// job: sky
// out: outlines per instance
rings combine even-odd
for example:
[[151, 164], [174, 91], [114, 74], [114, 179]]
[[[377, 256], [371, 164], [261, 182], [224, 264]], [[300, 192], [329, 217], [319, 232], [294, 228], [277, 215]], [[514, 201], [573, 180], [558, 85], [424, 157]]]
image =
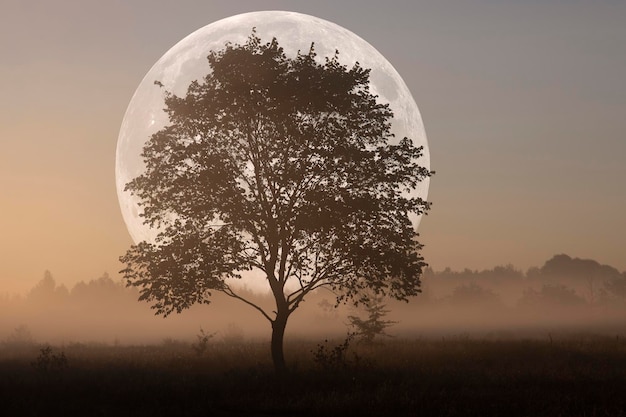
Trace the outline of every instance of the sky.
[[347, 28], [369, 42], [391, 62], [404, 79], [420, 108], [429, 142], [432, 169], [437, 171], [430, 184], [431, 211], [419, 226], [424, 257], [433, 269], [482, 269], [510, 263], [523, 270], [540, 265], [555, 254], [594, 259], [626, 271], [626, 162], [626, 2], [616, 1], [338, 1], [182, 1], [0, 0], [0, 293], [30, 290], [49, 269], [57, 280], [69, 286], [108, 273], [115, 277], [122, 266], [117, 259], [132, 243], [121, 216], [115, 188], [115, 152], [120, 125], [130, 99], [146, 72], [172, 45], [199, 28], [230, 15], [259, 10], [289, 10], [317, 16]]

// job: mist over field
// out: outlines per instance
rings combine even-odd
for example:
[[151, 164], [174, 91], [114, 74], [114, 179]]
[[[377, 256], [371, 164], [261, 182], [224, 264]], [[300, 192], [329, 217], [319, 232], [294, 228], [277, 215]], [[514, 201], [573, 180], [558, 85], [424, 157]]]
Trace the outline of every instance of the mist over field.
[[[384, 300], [388, 313], [385, 319], [396, 322], [386, 332], [398, 338], [436, 338], [454, 336], [503, 339], [555, 337], [579, 333], [618, 335], [626, 334], [626, 273], [594, 261], [556, 255], [541, 266], [520, 271], [509, 265], [481, 271], [426, 270], [422, 280], [422, 293], [408, 302]], [[93, 342], [112, 345], [155, 344], [175, 341], [194, 342], [202, 329], [214, 341], [230, 343], [267, 340], [271, 332], [270, 323], [249, 306], [218, 293], [213, 294], [211, 305], [197, 306], [166, 318], [155, 316], [147, 303], [138, 300], [139, 292], [106, 275], [82, 282], [68, 289], [63, 283], [63, 278], [46, 271], [39, 283], [26, 294], [0, 294], [0, 341], [7, 345], [45, 343], [60, 344]], [[286, 340], [340, 338], [350, 331], [348, 315], [366, 317], [364, 310], [346, 305], [335, 306], [335, 295], [326, 290], [319, 290], [308, 298], [294, 315], [287, 328]], [[270, 295], [249, 295], [270, 312], [273, 300]]]

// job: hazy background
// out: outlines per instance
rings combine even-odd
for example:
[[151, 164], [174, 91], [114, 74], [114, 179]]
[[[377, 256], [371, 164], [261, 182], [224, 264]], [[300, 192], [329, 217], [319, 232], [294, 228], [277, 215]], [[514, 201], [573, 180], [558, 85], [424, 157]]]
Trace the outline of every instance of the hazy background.
[[[626, 329], [626, 273], [592, 260], [585, 260], [561, 254], [548, 259], [541, 266], [522, 271], [510, 265], [475, 271], [425, 270], [422, 284], [423, 292], [407, 302], [380, 300], [379, 304], [388, 312], [378, 319], [392, 322], [386, 333], [403, 339], [453, 337], [468, 337], [486, 339], [568, 338], [591, 334], [623, 337]], [[210, 305], [195, 306], [165, 319], [155, 317], [147, 304], [137, 302], [139, 292], [106, 275], [70, 286], [63, 284], [48, 271], [24, 296], [0, 296], [0, 346], [13, 347], [25, 346], [43, 342], [61, 344], [88, 342], [125, 345], [129, 344], [195, 342], [203, 330], [213, 341], [231, 343], [268, 340], [270, 336], [270, 323], [255, 310], [222, 294], [215, 294]], [[351, 326], [351, 316], [369, 320], [368, 312], [363, 306], [335, 305], [334, 295], [327, 290], [319, 290], [309, 295], [289, 320], [286, 340], [344, 338], [348, 332], [359, 331], [358, 327]], [[272, 295], [244, 294], [268, 312], [275, 308]]]
[[[614, 1], [581, 2], [563, 1], [246, 1], [70, 1], [0, 0], [0, 294], [27, 294], [50, 269], [55, 280], [70, 290], [79, 282], [94, 280], [106, 273], [117, 283], [119, 259], [131, 243], [118, 207], [114, 178], [115, 150], [120, 123], [132, 94], [146, 72], [169, 48], [191, 32], [221, 18], [248, 11], [281, 9], [311, 14], [344, 26], [374, 45], [397, 69], [411, 90], [422, 113], [431, 150], [432, 168], [438, 172], [431, 183], [432, 212], [422, 221], [421, 232], [425, 258], [434, 270], [487, 269], [510, 263], [524, 272], [560, 253], [595, 260], [626, 271], [626, 190], [626, 141], [626, 3]], [[197, 330], [200, 320], [190, 324]]]

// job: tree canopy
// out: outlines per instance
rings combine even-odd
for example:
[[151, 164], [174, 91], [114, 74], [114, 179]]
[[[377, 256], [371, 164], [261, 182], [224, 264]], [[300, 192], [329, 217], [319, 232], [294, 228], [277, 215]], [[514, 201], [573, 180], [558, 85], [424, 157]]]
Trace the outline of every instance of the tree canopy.
[[[127, 265], [122, 272], [130, 285], [141, 287], [141, 299], [151, 302], [159, 315], [179, 311], [197, 303], [209, 303], [211, 291], [220, 291], [256, 307], [275, 327], [286, 320], [308, 293], [323, 285], [337, 292], [339, 301], [365, 301], [369, 292], [404, 299], [419, 292], [421, 271], [425, 264], [419, 253], [421, 247], [409, 216], [423, 214], [429, 209], [429, 203], [411, 193], [431, 172], [418, 163], [423, 151], [408, 138], [394, 140], [391, 131], [393, 112], [387, 104], [380, 104], [369, 89], [369, 70], [356, 63], [349, 68], [339, 62], [339, 53], [318, 61], [313, 43], [309, 51], [289, 59], [275, 39], [264, 44], [254, 31], [244, 44], [230, 44], [208, 55], [208, 74], [201, 80], [192, 82], [183, 97], [165, 91], [165, 104], [170, 123], [152, 136], [143, 149], [146, 171], [126, 185], [126, 190], [140, 198], [145, 224], [160, 229], [156, 241], [134, 244], [120, 260]], [[246, 270], [260, 270], [276, 300], [277, 311], [270, 313], [239, 296], [230, 283]]]

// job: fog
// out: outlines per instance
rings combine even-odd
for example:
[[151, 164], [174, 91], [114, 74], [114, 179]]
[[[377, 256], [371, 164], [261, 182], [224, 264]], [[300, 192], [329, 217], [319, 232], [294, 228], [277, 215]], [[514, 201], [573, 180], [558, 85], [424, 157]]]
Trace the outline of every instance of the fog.
[[[626, 333], [626, 273], [593, 261], [557, 255], [541, 266], [523, 272], [509, 265], [481, 271], [425, 270], [422, 281], [422, 293], [406, 302], [382, 299], [388, 313], [383, 319], [396, 322], [386, 330], [388, 334], [400, 338], [421, 338], [459, 336], [478, 338], [531, 338], [583, 333], [620, 335]], [[166, 318], [155, 316], [148, 303], [137, 300], [140, 292], [105, 274], [99, 278], [81, 282], [68, 289], [60, 280], [47, 270], [38, 284], [25, 294], [0, 294], [0, 342], [5, 344], [34, 343], [65, 344], [69, 343], [146, 344], [195, 341], [201, 330], [210, 335], [213, 341], [234, 342], [270, 339], [271, 324], [250, 306], [219, 293], [214, 293], [210, 305], [197, 305], [179, 314], [174, 313]], [[323, 289], [310, 295], [289, 319], [286, 340], [302, 338], [317, 340], [344, 336], [351, 331], [348, 316], [366, 317], [366, 310], [345, 305], [335, 306], [335, 294]], [[246, 293], [248, 297], [271, 313], [272, 297]]]

